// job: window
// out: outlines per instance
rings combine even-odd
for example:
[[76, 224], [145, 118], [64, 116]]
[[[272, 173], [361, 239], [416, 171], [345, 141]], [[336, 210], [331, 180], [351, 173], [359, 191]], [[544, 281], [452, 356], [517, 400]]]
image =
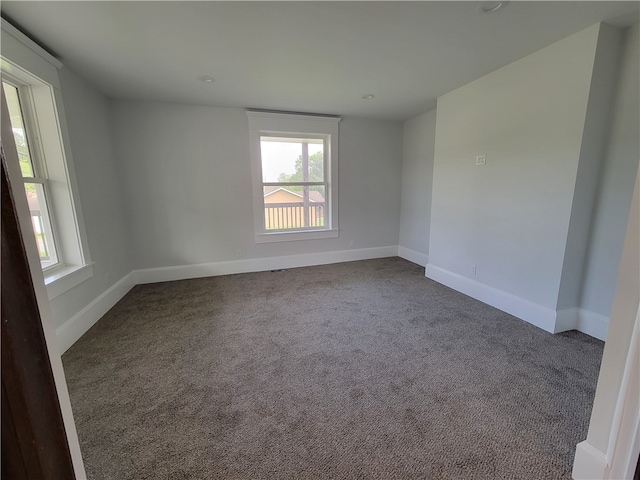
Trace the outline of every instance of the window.
[[248, 111], [249, 121], [253, 178], [256, 243], [338, 237], [337, 188], [338, 177], [337, 165], [338, 117], [303, 115], [256, 111]]
[[[8, 170], [13, 186], [24, 184], [30, 219], [25, 209], [21, 223], [25, 229], [31, 226], [34, 234], [49, 298], [52, 299], [94, 275], [83, 225], [82, 213], [74, 193], [75, 180], [64, 115], [58, 73], [60, 62], [2, 19], [2, 53], [1, 57], [2, 89], [7, 108], [3, 113], [3, 131], [7, 136], [12, 135], [15, 141], [19, 165], [12, 165]], [[4, 117], [8, 110], [8, 118]]]
[[326, 206], [326, 193], [328, 189], [328, 183], [324, 174], [326, 170], [324, 163], [326, 138], [309, 137], [295, 138], [272, 135], [261, 135], [260, 141], [265, 223], [265, 231], [294, 231], [316, 229], [323, 229], [327, 223]]
[[3, 80], [2, 84], [11, 120], [11, 126], [17, 150], [21, 172], [35, 236], [41, 264], [44, 270], [54, 267], [59, 263], [55, 243], [55, 237], [52, 225], [47, 198], [49, 187], [47, 183], [46, 168], [39, 153], [41, 149], [36, 147], [38, 136], [33, 134], [33, 127], [27, 127], [27, 121], [23, 112], [28, 108], [29, 103], [27, 99], [30, 93], [29, 86], [20, 88]]

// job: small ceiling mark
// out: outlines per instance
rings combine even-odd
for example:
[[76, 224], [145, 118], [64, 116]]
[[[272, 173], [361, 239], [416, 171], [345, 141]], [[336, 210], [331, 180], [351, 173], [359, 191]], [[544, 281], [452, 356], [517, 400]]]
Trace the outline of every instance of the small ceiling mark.
[[494, 13], [499, 10], [505, 7], [508, 2], [504, 1], [487, 1], [480, 4], [477, 8], [477, 12], [481, 14], [487, 14]]

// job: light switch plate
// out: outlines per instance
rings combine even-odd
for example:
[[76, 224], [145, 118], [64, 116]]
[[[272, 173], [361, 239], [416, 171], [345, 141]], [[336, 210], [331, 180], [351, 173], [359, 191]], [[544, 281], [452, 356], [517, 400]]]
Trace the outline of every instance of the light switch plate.
[[486, 165], [486, 155], [479, 155], [477, 156], [476, 157], [476, 164], [477, 166], [481, 166]]

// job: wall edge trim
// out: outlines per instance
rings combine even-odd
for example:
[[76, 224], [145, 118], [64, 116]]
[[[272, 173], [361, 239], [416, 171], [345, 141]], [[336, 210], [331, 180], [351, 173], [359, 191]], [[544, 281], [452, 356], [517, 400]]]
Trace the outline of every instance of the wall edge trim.
[[607, 317], [585, 309], [578, 309], [578, 324], [576, 328], [579, 331], [603, 341], [606, 341], [609, 325], [609, 318]]
[[605, 342], [609, 323], [607, 317], [579, 308], [564, 309], [557, 312], [516, 296], [446, 270], [428, 263], [428, 255], [400, 246], [377, 247], [295, 255], [258, 258], [134, 270], [122, 278], [69, 319], [55, 329], [61, 354], [65, 352], [137, 284], [144, 284], [215, 276], [311, 266], [396, 256], [425, 267], [425, 276], [436, 281], [552, 333], [575, 329]]
[[608, 462], [605, 454], [591, 445], [586, 440], [577, 444], [574, 463], [572, 473], [572, 477], [576, 480], [602, 480], [606, 478], [606, 472], [608, 468]]
[[398, 246], [386, 246], [358, 249], [343, 250], [315, 253], [225, 261], [186, 265], [162, 267], [137, 270], [133, 271], [136, 284], [143, 284], [232, 274], [258, 272], [263, 271], [311, 266], [396, 256], [398, 255]]
[[133, 272], [130, 272], [106, 290], [73, 316], [55, 329], [61, 355], [65, 352], [81, 337], [121, 299], [135, 286], [134, 277]]
[[514, 316], [550, 333], [555, 333], [557, 315], [556, 311], [533, 302], [463, 276], [432, 264], [427, 264], [425, 272], [426, 277]]
[[417, 264], [425, 268], [428, 263], [428, 255], [408, 248], [403, 246], [398, 246], [398, 256], [404, 259]]
[[553, 334], [571, 330], [577, 330], [579, 325], [579, 317], [580, 309], [576, 307], [572, 307], [564, 309], [557, 310], [556, 315], [556, 320]]
[[246, 273], [287, 268], [292, 268], [398, 256], [398, 246], [386, 246], [360, 249], [345, 250], [317, 253], [239, 260], [135, 270], [130, 272], [57, 328], [55, 330], [61, 354], [65, 352], [137, 284], [142, 284], [241, 273]]

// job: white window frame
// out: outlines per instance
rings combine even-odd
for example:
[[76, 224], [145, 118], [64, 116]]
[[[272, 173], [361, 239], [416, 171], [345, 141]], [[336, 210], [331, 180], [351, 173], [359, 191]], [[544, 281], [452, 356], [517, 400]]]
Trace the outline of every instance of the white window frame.
[[[48, 202], [54, 227], [58, 264], [43, 271], [49, 299], [55, 298], [93, 276], [93, 263], [90, 257], [81, 209], [77, 196], [77, 188], [59, 81], [58, 71], [63, 64], [2, 18], [2, 51], [0, 56], [2, 77], [28, 94], [29, 111], [22, 111], [37, 136], [36, 142], [40, 151], [38, 155], [42, 170], [46, 172], [48, 180]], [[22, 183], [22, 178], [11, 178], [16, 185]]]
[[56, 270], [62, 262], [58, 253], [59, 248], [57, 244], [58, 235], [56, 231], [55, 219], [51, 217], [50, 213], [53, 209], [50, 192], [48, 173], [46, 164], [43, 160], [44, 156], [37, 124], [37, 116], [34, 106], [35, 104], [30, 86], [4, 72], [2, 72], [2, 85], [7, 84], [14, 87], [17, 91], [22, 120], [24, 125], [24, 133], [27, 142], [33, 177], [23, 176], [23, 183], [39, 184], [44, 192], [43, 204], [41, 211], [41, 215], [44, 219], [41, 225], [45, 233], [45, 243], [52, 247], [54, 256], [52, 265], [42, 266], [44, 272]]
[[[340, 117], [248, 110], [250, 150], [253, 192], [255, 243], [262, 243], [335, 238], [339, 236], [338, 218], [338, 150]], [[312, 137], [324, 139], [325, 195], [325, 228], [312, 227], [305, 229], [270, 231], [265, 228], [264, 192], [263, 186], [275, 182], [263, 182], [260, 140], [261, 136], [275, 136], [299, 138]]]

